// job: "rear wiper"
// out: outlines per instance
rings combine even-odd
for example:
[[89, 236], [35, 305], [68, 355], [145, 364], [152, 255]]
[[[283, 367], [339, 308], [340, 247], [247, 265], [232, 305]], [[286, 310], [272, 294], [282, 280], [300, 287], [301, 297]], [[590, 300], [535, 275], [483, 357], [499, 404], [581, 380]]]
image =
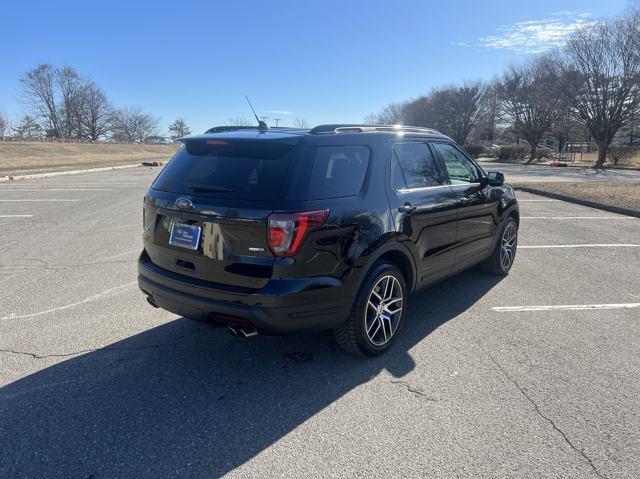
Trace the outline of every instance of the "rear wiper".
[[217, 186], [213, 185], [211, 186], [195, 185], [191, 185], [186, 187], [195, 192], [233, 192], [233, 189], [222, 186]]

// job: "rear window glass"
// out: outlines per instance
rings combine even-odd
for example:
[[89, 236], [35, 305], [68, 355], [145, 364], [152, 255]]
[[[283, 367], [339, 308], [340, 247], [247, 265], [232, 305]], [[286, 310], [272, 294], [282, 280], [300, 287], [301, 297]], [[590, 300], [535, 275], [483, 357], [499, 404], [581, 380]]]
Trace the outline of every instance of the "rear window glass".
[[315, 156], [309, 185], [308, 200], [342, 197], [356, 195], [362, 188], [367, 170], [369, 159], [369, 148], [362, 146], [329, 146], [325, 147], [316, 147]]
[[178, 151], [153, 184], [154, 189], [181, 194], [209, 196], [220, 198], [267, 201], [311, 200], [352, 196], [361, 190], [367, 170], [369, 158], [369, 148], [362, 146], [309, 146], [301, 147], [289, 144], [262, 140], [216, 140], [190, 141]]
[[153, 184], [154, 189], [177, 193], [252, 200], [278, 200], [284, 197], [283, 189], [287, 182], [289, 171], [297, 151], [293, 145], [283, 143], [263, 141], [243, 141], [210, 140], [189, 142], [178, 151]]
[[444, 179], [427, 144], [414, 142], [412, 143], [398, 143], [393, 146], [392, 173], [392, 185], [396, 190], [420, 188], [438, 186], [444, 184]]

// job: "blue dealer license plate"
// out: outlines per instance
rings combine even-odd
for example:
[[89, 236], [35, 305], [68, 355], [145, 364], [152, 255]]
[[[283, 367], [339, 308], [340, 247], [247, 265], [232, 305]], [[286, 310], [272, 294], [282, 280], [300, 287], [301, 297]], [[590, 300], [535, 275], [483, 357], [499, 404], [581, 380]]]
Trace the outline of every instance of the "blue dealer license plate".
[[196, 250], [198, 247], [201, 235], [201, 227], [177, 223], [173, 223], [169, 240], [170, 245], [192, 250]]

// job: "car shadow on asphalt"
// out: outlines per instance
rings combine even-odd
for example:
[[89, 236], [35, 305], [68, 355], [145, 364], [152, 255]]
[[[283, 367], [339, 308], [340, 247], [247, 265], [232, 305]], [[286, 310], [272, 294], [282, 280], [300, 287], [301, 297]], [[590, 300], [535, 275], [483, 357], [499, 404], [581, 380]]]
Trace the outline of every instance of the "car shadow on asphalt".
[[501, 280], [470, 270], [412, 296], [404, 329], [393, 349], [383, 356], [367, 360], [353, 357], [339, 351], [330, 333], [283, 338], [260, 337], [247, 339], [233, 338], [222, 329], [215, 329], [181, 318], [94, 351], [68, 359], [8, 385], [0, 389], [0, 442], [3, 452], [0, 461], [0, 477], [220, 477], [246, 462], [347, 393], [385, 370], [395, 377], [402, 377], [416, 367], [409, 350], [437, 328], [470, 308]]

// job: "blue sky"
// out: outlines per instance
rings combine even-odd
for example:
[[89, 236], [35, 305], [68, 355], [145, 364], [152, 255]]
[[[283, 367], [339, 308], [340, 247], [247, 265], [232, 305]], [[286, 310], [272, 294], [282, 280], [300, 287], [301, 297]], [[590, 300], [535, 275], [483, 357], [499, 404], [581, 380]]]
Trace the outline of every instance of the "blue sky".
[[0, 21], [0, 43], [3, 47], [0, 68], [0, 106], [14, 121], [26, 109], [20, 102], [20, 75], [41, 62], [72, 66], [98, 83], [117, 106], [139, 106], [160, 118], [162, 131], [176, 116], [184, 116], [196, 133], [234, 117], [250, 117], [243, 95], [248, 93], [260, 115], [283, 119], [282, 124], [295, 117], [305, 117], [311, 124], [362, 121], [363, 117], [393, 101], [399, 101], [428, 91], [431, 87], [477, 78], [487, 79], [501, 72], [504, 65], [560, 43], [567, 33], [586, 22], [623, 11], [626, 0], [449, 1], [287, 1], [204, 1], [200, 2], [124, 1], [90, 2], [6, 0]]

